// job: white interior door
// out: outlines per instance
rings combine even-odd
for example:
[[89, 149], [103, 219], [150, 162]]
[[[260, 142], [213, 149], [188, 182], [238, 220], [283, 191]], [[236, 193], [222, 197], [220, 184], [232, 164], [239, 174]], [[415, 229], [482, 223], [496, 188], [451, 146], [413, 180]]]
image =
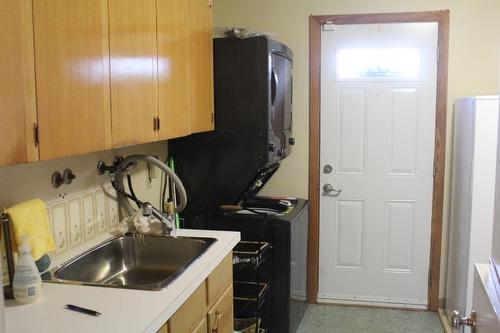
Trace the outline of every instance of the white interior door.
[[349, 303], [367, 302], [412, 307], [426, 307], [427, 299], [432, 199], [436, 95], [437, 47], [437, 23], [406, 23], [402, 24], [376, 24], [325, 26], [322, 32], [321, 95], [321, 152], [319, 301]]

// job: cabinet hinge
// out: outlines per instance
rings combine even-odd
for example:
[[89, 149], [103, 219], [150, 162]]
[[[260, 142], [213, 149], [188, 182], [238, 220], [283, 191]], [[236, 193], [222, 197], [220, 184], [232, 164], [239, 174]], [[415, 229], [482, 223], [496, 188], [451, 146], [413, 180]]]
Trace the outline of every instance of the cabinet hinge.
[[211, 123], [214, 124], [214, 113], [211, 113]]
[[39, 127], [37, 123], [34, 123], [33, 128], [33, 134], [34, 142], [35, 146], [38, 146], [39, 142]]

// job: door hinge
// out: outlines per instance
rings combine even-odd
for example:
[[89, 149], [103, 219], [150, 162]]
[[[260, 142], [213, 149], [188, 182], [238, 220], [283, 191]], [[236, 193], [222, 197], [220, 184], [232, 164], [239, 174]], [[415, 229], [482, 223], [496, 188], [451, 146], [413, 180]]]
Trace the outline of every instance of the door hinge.
[[34, 123], [33, 128], [33, 134], [34, 142], [35, 146], [38, 146], [39, 142], [39, 127], [37, 123]]
[[437, 48], [437, 52], [436, 56], [437, 56], [436, 62], [439, 63], [440, 61], [440, 46], [438, 43]]
[[435, 178], [437, 174], [437, 159], [435, 156], [433, 164], [433, 178]]
[[157, 126], [156, 117], [154, 117], [153, 120], [153, 129], [155, 133], [157, 130]]
[[334, 22], [332, 21], [326, 21], [322, 26], [322, 30], [325, 31], [335, 31], [336, 29], [336, 25], [332, 23]]
[[428, 279], [428, 288], [430, 288], [432, 284], [432, 276], [429, 272]]

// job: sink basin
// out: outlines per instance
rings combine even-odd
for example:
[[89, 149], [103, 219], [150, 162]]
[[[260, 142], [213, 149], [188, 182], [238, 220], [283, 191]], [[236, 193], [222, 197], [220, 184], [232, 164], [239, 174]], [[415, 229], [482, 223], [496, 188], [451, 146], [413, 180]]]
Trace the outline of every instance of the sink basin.
[[142, 239], [129, 235], [125, 235], [108, 240], [52, 270], [50, 276], [43, 280], [47, 282], [75, 284], [147, 290], [160, 290], [171, 282], [190, 265], [193, 261], [204, 253], [216, 240], [212, 238], [174, 237], [146, 236]]

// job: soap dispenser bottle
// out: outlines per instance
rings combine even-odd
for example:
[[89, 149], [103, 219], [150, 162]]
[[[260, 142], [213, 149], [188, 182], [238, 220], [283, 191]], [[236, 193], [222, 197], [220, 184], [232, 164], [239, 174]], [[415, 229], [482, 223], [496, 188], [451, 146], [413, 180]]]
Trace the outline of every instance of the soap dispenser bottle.
[[40, 275], [31, 254], [31, 248], [25, 239], [24, 239], [19, 249], [19, 254], [13, 281], [13, 291], [16, 301], [23, 304], [35, 302], [41, 296], [42, 288], [42, 283]]

